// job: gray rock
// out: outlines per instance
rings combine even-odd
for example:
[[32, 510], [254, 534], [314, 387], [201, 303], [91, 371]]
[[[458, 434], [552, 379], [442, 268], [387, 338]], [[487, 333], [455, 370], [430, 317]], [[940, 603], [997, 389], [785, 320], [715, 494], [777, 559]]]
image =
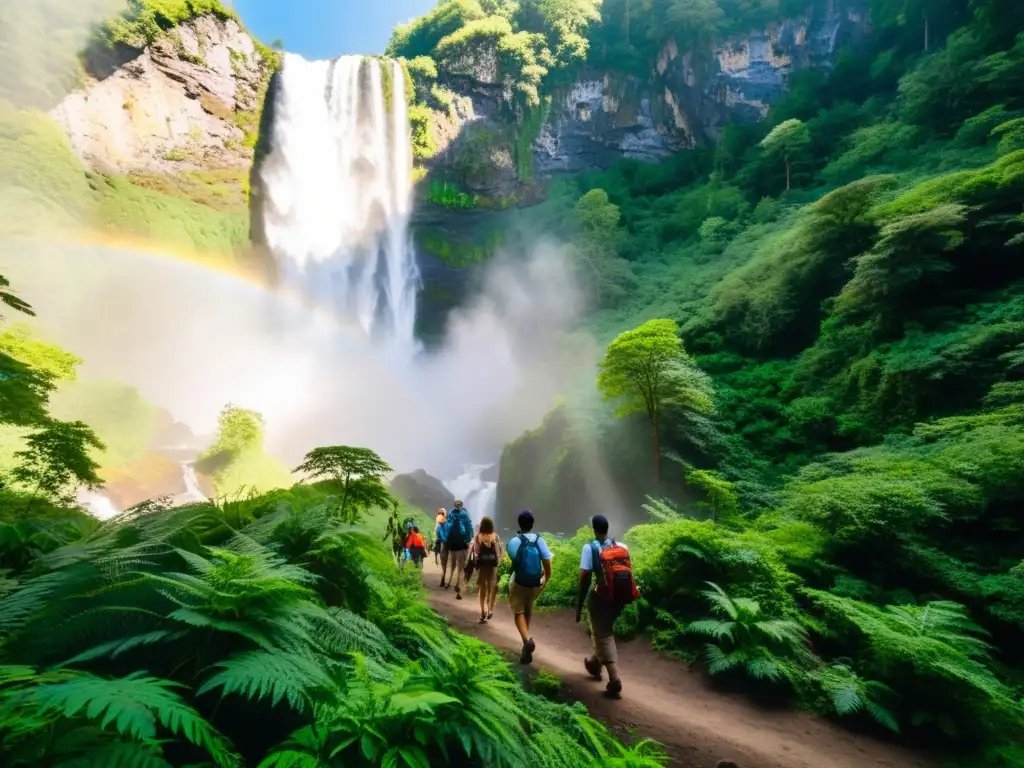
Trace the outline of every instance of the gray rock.
[[253, 115], [258, 109], [266, 67], [251, 37], [234, 22], [205, 15], [179, 26], [105, 76], [68, 95], [50, 114], [68, 134], [71, 145], [87, 168], [104, 172], [161, 174], [215, 168], [246, 168], [252, 163], [253, 151], [243, 145], [244, 134], [235, 115]]
[[454, 500], [452, 494], [441, 481], [421, 469], [408, 474], [395, 475], [390, 485], [391, 492], [401, 497], [414, 506], [422, 510], [428, 515], [433, 516], [436, 510], [441, 507], [449, 508]]

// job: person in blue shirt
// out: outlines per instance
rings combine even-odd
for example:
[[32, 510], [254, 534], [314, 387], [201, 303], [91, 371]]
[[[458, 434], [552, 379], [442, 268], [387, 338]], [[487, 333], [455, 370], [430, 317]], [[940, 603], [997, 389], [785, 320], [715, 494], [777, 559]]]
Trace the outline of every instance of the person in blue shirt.
[[512, 562], [512, 573], [509, 583], [509, 604], [514, 616], [515, 624], [523, 643], [520, 663], [530, 665], [536, 646], [535, 641], [530, 637], [529, 630], [534, 603], [551, 577], [551, 553], [545, 541], [539, 534], [533, 533], [534, 517], [530, 510], [523, 510], [518, 517], [519, 533], [507, 543], [506, 551]]

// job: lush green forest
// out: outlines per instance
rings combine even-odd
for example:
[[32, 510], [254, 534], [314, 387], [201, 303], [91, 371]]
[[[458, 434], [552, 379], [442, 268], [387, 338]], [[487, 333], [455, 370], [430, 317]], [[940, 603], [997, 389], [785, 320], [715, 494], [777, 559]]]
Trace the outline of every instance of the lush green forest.
[[[536, 232], [560, 238], [592, 306], [585, 325], [608, 347], [599, 369], [539, 426], [504, 449], [499, 501], [579, 522], [598, 511], [650, 519], [626, 532], [644, 599], [619, 620], [622, 635], [648, 634], [659, 648], [700, 665], [714, 680], [928, 748], [962, 765], [1024, 767], [1024, 532], [1019, 512], [1024, 495], [1024, 8], [1011, 0], [865, 0], [872, 27], [861, 43], [838, 52], [831, 70], [798, 70], [764, 122], [728, 125], [720, 139], [655, 165], [632, 162], [550, 184], [541, 204], [512, 211], [501, 242], [529, 246]], [[130, 469], [152, 412], [134, 401], [132, 430], [88, 428], [61, 399], [90, 400], [87, 389], [73, 387], [75, 358], [14, 330], [0, 338], [0, 429], [17, 447], [0, 454], [9, 481], [1, 490], [0, 722], [15, 735], [0, 746], [6, 764], [68, 764], [78, 748], [109, 756], [108, 764], [416, 765], [461, 758], [493, 764], [590, 765], [660, 764], [650, 744], [626, 752], [580, 711], [526, 694], [495, 652], [441, 628], [412, 579], [395, 572], [375, 541], [388, 500], [375, 485], [350, 500], [338, 478], [226, 503], [128, 517], [103, 525], [65, 508], [67, 487], [100, 482], [101, 461]], [[553, 94], [588, 67], [646, 76], [666, 41], [699, 55], [729, 35], [825, 4], [824, 0], [450, 0], [396, 32], [390, 45], [416, 83], [411, 114], [418, 159], [433, 153], [429, 112], [452, 105], [445, 78], [473, 75], [494, 62], [507, 93], [507, 128], [469, 142], [465, 173], [499, 144], [524, 182], [533, 180], [531, 146]], [[185, 196], [137, 181], [84, 174], [61, 133], [28, 104], [0, 105], [0, 167], [5, 195], [24, 196], [55, 215], [129, 217], [154, 224], [139, 234], [235, 246], [244, 238], [246, 214], [209, 219], [212, 178], [197, 177]], [[215, 443], [200, 460], [222, 491], [256, 476], [288, 486], [288, 472], [264, 455], [259, 414], [227, 407]], [[136, 41], [207, 5], [146, 2], [99, 40]], [[569, 606], [576, 593], [581, 534], [554, 543], [554, 576], [542, 602]], [[462, 209], [479, 203], [445, 182], [431, 187], [434, 202]], [[0, 297], [11, 313], [26, 309], [4, 285]], [[593, 482], [596, 465], [616, 492]]]
[[[1024, 340], [1022, 77], [1024, 72], [1024, 9], [1010, 2], [879, 2], [870, 3], [874, 28], [866, 43], [840, 52], [832, 72], [796, 71], [788, 94], [763, 123], [729, 125], [717, 146], [679, 155], [657, 166], [630, 162], [553, 185], [546, 203], [519, 213], [523, 231], [560, 232], [596, 308], [588, 323], [610, 345], [592, 393], [572, 397], [536, 429], [505, 448], [500, 499], [563, 518], [644, 505], [654, 521], [628, 531], [646, 599], [621, 625], [622, 632], [649, 631], [661, 646], [702, 662], [713, 676], [748, 677], [753, 690], [766, 686], [798, 705], [867, 721], [975, 765], [1020, 765], [1024, 663], [1024, 533], [1018, 512], [1024, 492]], [[544, 599], [566, 605], [574, 598], [576, 539], [560, 551], [567, 562]], [[711, 40], [727, 31], [725, 3], [671, 3], [673, 8], [705, 6], [720, 21], [690, 30]], [[606, 2], [603, 57], [626, 45], [624, 28], [606, 22], [615, 5]], [[652, 40], [638, 31], [652, 18], [634, 9], [631, 51], [650, 56]], [[594, 443], [620, 499], [594, 491]], [[706, 598], [707, 581], [724, 591]]]

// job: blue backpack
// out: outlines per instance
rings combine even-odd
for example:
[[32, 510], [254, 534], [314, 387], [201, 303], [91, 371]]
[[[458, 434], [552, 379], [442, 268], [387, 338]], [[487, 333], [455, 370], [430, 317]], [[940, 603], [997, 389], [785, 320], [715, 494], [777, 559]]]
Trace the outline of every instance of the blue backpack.
[[542, 579], [542, 560], [539, 545], [539, 534], [533, 539], [527, 538], [526, 534], [520, 534], [518, 538], [520, 543], [513, 565], [516, 584], [523, 587], [539, 587]]
[[453, 510], [449, 519], [450, 529], [448, 534], [447, 543], [449, 549], [453, 551], [460, 551], [468, 549], [469, 543], [473, 536], [472, 525], [466, 512]]

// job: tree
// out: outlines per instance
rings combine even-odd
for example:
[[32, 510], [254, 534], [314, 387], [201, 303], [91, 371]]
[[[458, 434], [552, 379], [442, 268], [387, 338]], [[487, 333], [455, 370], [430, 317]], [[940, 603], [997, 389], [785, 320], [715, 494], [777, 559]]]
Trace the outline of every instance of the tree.
[[94, 488], [102, 484], [101, 478], [97, 475], [98, 465], [91, 457], [89, 449], [104, 450], [105, 446], [87, 425], [80, 421], [70, 422], [48, 420], [41, 429], [26, 438], [27, 448], [14, 454], [20, 463], [12, 472], [14, 479], [32, 488], [29, 508], [38, 496], [43, 495], [63, 501], [69, 497], [72, 485], [78, 485]]
[[0, 275], [0, 303], [1, 303], [17, 311], [35, 317], [35, 313], [29, 304], [25, 302], [9, 290], [10, 284], [8, 280], [2, 275]]
[[351, 519], [355, 514], [346, 514], [348, 509], [387, 508], [394, 506], [395, 501], [384, 485], [384, 476], [393, 471], [392, 467], [369, 448], [346, 446], [318, 447], [307, 453], [303, 462], [293, 471], [307, 475], [314, 480], [327, 480], [341, 489], [341, 513]]
[[760, 145], [769, 155], [782, 158], [785, 164], [786, 176], [786, 191], [791, 190], [791, 163], [792, 159], [807, 151], [810, 147], [811, 139], [810, 132], [804, 123], [797, 119], [790, 119], [776, 126], [762, 141]]
[[661, 424], [666, 410], [674, 407], [708, 413], [712, 408], [711, 393], [706, 378], [692, 375], [697, 369], [683, 348], [675, 321], [668, 319], [654, 319], [620, 335], [610, 344], [600, 365], [597, 386], [606, 399], [619, 401], [615, 414], [621, 417], [637, 413], [646, 413], [652, 431], [655, 483], [660, 485], [662, 447]]
[[617, 255], [621, 234], [619, 227], [620, 213], [618, 206], [610, 203], [607, 193], [602, 189], [593, 189], [581, 197], [575, 209], [578, 218], [580, 231], [576, 241], [576, 252], [578, 260], [586, 266], [587, 280], [591, 285], [598, 306], [614, 305], [637, 283], [629, 262]]
[[258, 450], [263, 448], [265, 425], [262, 415], [255, 411], [242, 408], [229, 403], [222, 411], [218, 418], [218, 427], [214, 444], [204, 455], [209, 456], [219, 453], [236, 455], [247, 450]]
[[676, 0], [667, 8], [665, 30], [682, 38], [694, 46], [710, 44], [718, 32], [718, 26], [724, 17], [724, 13], [715, 0]]

